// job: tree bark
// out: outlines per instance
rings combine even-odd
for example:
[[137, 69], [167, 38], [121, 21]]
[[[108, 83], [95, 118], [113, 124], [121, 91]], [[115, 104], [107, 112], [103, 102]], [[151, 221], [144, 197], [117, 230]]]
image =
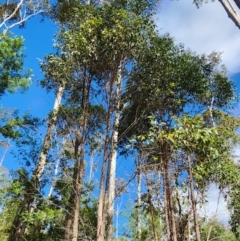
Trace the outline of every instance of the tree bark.
[[189, 175], [190, 191], [192, 206], [194, 221], [195, 231], [196, 235], [196, 239], [197, 241], [201, 241], [200, 234], [199, 226], [198, 221], [198, 217], [196, 207], [196, 202], [194, 194], [193, 176], [192, 172], [191, 157], [192, 156], [188, 155], [188, 163]]
[[108, 215], [107, 220], [108, 218], [107, 235], [107, 241], [111, 241], [113, 237], [113, 224], [114, 210], [115, 188], [116, 171], [117, 151], [118, 135], [118, 131], [120, 116], [120, 105], [121, 95], [120, 95], [122, 83], [122, 61], [121, 61], [118, 68], [117, 75], [116, 89], [115, 98], [115, 103], [114, 107], [115, 116], [114, 120], [113, 127], [111, 150], [111, 154], [109, 160], [109, 179], [108, 200], [108, 208], [107, 213]]
[[142, 172], [141, 167], [142, 169], [142, 157], [141, 150], [139, 150], [140, 154], [139, 153], [139, 158], [137, 166], [137, 206], [137, 234], [138, 240], [141, 240], [142, 233], [141, 230], [141, 198], [141, 186]]
[[171, 240], [176, 241], [177, 241], [177, 237], [176, 226], [174, 210], [172, 197], [172, 193], [171, 189], [169, 173], [168, 161], [166, 159], [165, 162], [165, 177], [166, 185], [168, 204], [168, 211], [170, 224], [171, 230], [170, 228], [171, 234]]
[[112, 77], [110, 81], [109, 96], [108, 111], [107, 115], [106, 126], [106, 134], [104, 144], [103, 162], [102, 165], [100, 181], [99, 190], [98, 206], [97, 217], [98, 217], [97, 224], [97, 236], [96, 240], [98, 241], [102, 241], [104, 240], [105, 228], [105, 214], [104, 209], [105, 189], [105, 181], [106, 177], [107, 161], [109, 155], [108, 153], [109, 139], [111, 124], [111, 119], [113, 96], [113, 84], [114, 80]]
[[167, 144], [162, 140], [160, 142], [159, 162], [161, 164], [163, 164], [164, 172], [165, 187], [166, 203], [167, 204], [166, 207], [165, 213], [167, 214], [168, 218], [166, 219], [169, 224], [169, 227], [170, 237], [169, 241], [177, 241], [177, 237], [176, 224], [174, 210], [173, 202], [172, 197], [172, 192], [170, 176], [169, 169], [169, 163], [168, 150], [169, 148]]
[[74, 155], [75, 160], [73, 177], [72, 188], [67, 212], [66, 223], [66, 229], [65, 229], [63, 241], [68, 241], [69, 239], [71, 224], [73, 224], [72, 229], [72, 241], [77, 241], [78, 236], [79, 218], [80, 208], [80, 204], [82, 188], [82, 184], [84, 173], [84, 144], [85, 146], [87, 128], [89, 116], [89, 99], [91, 83], [91, 77], [87, 77], [83, 82], [83, 92], [82, 101], [81, 105], [83, 110], [82, 116], [80, 118], [80, 123], [78, 131], [75, 138]]
[[171, 234], [169, 220], [168, 207], [167, 198], [166, 187], [165, 185], [164, 198], [164, 207], [165, 221], [165, 225], [167, 233], [167, 240], [171, 240]]
[[48, 124], [48, 126], [47, 133], [46, 133], [43, 145], [38, 162], [37, 167], [36, 167], [30, 182], [35, 190], [37, 191], [39, 186], [39, 182], [44, 170], [44, 168], [46, 164], [47, 154], [49, 149], [51, 145], [51, 139], [53, 130], [55, 126], [55, 123], [57, 119], [57, 113], [60, 106], [61, 101], [65, 87], [64, 85], [60, 85], [56, 95], [54, 106], [53, 108], [53, 112]]

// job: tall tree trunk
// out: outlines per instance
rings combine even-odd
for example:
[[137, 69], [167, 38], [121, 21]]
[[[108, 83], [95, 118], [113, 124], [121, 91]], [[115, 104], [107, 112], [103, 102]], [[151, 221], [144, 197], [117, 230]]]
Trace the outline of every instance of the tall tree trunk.
[[78, 235], [79, 219], [82, 184], [84, 173], [84, 147], [86, 139], [86, 134], [89, 116], [89, 99], [91, 83], [91, 77], [85, 79], [83, 85], [83, 92], [82, 101], [81, 105], [83, 109], [83, 111], [78, 132], [76, 133], [75, 142], [75, 151], [74, 149], [75, 161], [73, 175], [73, 179], [71, 193], [67, 211], [66, 222], [66, 229], [65, 229], [63, 241], [67, 241], [69, 240], [71, 225], [72, 223], [72, 241], [77, 241]]
[[53, 112], [49, 121], [48, 126], [47, 133], [46, 133], [42, 149], [38, 162], [37, 167], [36, 167], [30, 182], [37, 192], [39, 187], [39, 182], [44, 170], [44, 168], [46, 164], [47, 154], [51, 144], [51, 139], [53, 130], [55, 126], [55, 123], [57, 119], [57, 113], [61, 103], [61, 101], [65, 87], [65, 85], [60, 85], [56, 95], [55, 101], [53, 109]]
[[168, 160], [166, 159], [164, 160], [165, 172], [165, 181], [166, 189], [168, 208], [168, 212], [169, 218], [168, 218], [170, 222], [170, 229], [171, 239], [169, 240], [176, 241], [177, 241], [177, 237], [176, 226], [174, 210], [173, 202], [172, 197], [171, 183], [170, 179], [169, 168]]
[[164, 198], [166, 202], [165, 203], [165, 207], [164, 207], [166, 218], [165, 216], [166, 226], [168, 222], [167, 233], [167, 235], [170, 236], [169, 241], [177, 241], [177, 237], [176, 224], [174, 210], [172, 195], [171, 181], [170, 177], [169, 168], [169, 160], [168, 153], [169, 149], [168, 144], [163, 141], [165, 140], [160, 140], [159, 147], [159, 164], [163, 165], [164, 176], [165, 186], [165, 194]]
[[139, 151], [140, 153], [138, 158], [137, 169], [137, 234], [138, 240], [141, 240], [142, 233], [141, 230], [141, 198], [141, 190], [142, 172], [142, 154], [140, 149]]
[[171, 241], [169, 240], [171, 240], [171, 230], [169, 220], [168, 206], [167, 197], [166, 186], [165, 184], [164, 197], [164, 207], [165, 221], [165, 225], [167, 233], [167, 240]]
[[107, 217], [108, 221], [107, 232], [107, 241], [111, 241], [113, 237], [113, 224], [114, 210], [115, 188], [116, 171], [117, 151], [118, 135], [118, 131], [120, 116], [120, 105], [121, 97], [122, 75], [122, 61], [121, 61], [118, 68], [117, 73], [116, 91], [115, 95], [114, 108], [115, 116], [113, 126], [112, 140], [111, 147], [111, 154], [109, 160], [108, 173], [109, 171], [109, 181], [108, 196]]
[[75, 208], [74, 212], [73, 227], [73, 236], [72, 241], [76, 241], [78, 240], [78, 236], [79, 220], [80, 208], [80, 204], [82, 188], [82, 184], [84, 173], [84, 154], [81, 154], [82, 156], [80, 160], [79, 175], [77, 181], [78, 181], [77, 186], [76, 193]]
[[[54, 189], [56, 182], [58, 171], [58, 170], [60, 163], [60, 157], [58, 157], [55, 163], [54, 175], [50, 188], [48, 195], [48, 199], [49, 198], [51, 197], [54, 190]], [[58, 147], [59, 152], [62, 148], [64, 148], [66, 140], [65, 139], [64, 137], [61, 144], [61, 147]]]
[[111, 117], [113, 105], [113, 86], [114, 80], [113, 75], [110, 81], [109, 94], [108, 110], [107, 114], [106, 127], [106, 134], [104, 144], [103, 161], [102, 165], [100, 181], [99, 190], [98, 206], [97, 217], [98, 218], [97, 223], [97, 236], [96, 240], [98, 241], [102, 241], [104, 240], [105, 230], [105, 214], [104, 209], [105, 189], [105, 183], [107, 167], [107, 162], [109, 155], [108, 148], [109, 150], [109, 138], [111, 126]]
[[55, 123], [57, 119], [57, 113], [61, 103], [61, 101], [65, 87], [65, 85], [64, 84], [59, 86], [58, 91], [57, 90], [55, 101], [52, 113], [49, 120], [48, 125], [47, 131], [45, 136], [41, 152], [39, 156], [38, 162], [36, 167], [30, 180], [30, 186], [31, 187], [26, 190], [26, 194], [24, 195], [24, 199], [20, 208], [20, 210], [15, 219], [12, 226], [12, 230], [8, 239], [8, 241], [19, 241], [24, 233], [26, 228], [26, 224], [23, 222], [22, 215], [23, 212], [30, 211], [31, 206], [34, 201], [35, 195], [39, 190], [39, 186], [40, 180], [43, 174], [45, 165], [46, 165], [47, 155], [49, 149], [51, 145], [51, 139], [53, 130], [55, 126]]
[[191, 224], [190, 220], [191, 214], [190, 216], [191, 212], [189, 209], [188, 214], [188, 240], [186, 241], [191, 241], [191, 237], [190, 239], [191, 235], [191, 225], [189, 224]]
[[[91, 82], [90, 78], [85, 84], [84, 82], [83, 102], [82, 104], [83, 108], [83, 121], [81, 142], [80, 157], [80, 163], [78, 176], [76, 184], [77, 184], [76, 189], [77, 198], [76, 198], [74, 215], [73, 228], [73, 237], [72, 241], [77, 241], [78, 237], [79, 218], [80, 204], [81, 197], [82, 187], [84, 172], [84, 152], [85, 154], [84, 148], [86, 137], [87, 128], [89, 117], [89, 99], [91, 83]], [[86, 83], [86, 88], [85, 86]]]
[[199, 226], [198, 222], [198, 218], [196, 206], [196, 201], [194, 193], [194, 191], [193, 177], [192, 170], [191, 157], [192, 156], [188, 155], [188, 161], [189, 177], [190, 192], [191, 198], [192, 206], [194, 221], [195, 231], [196, 235], [196, 239], [197, 241], [201, 241], [200, 234]]

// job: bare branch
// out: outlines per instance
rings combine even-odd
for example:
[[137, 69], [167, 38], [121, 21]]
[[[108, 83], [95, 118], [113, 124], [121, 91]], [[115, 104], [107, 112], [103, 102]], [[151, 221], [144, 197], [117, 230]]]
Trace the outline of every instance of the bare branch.
[[8, 1], [4, 4], [0, 4], [1, 9], [0, 24], [0, 28], [3, 28], [5, 33], [10, 29], [16, 26], [20, 26], [25, 23], [28, 19], [34, 16], [47, 11], [48, 7], [48, 5], [47, 1], [43, 0], [19, 0], [18, 3], [14, 1]]

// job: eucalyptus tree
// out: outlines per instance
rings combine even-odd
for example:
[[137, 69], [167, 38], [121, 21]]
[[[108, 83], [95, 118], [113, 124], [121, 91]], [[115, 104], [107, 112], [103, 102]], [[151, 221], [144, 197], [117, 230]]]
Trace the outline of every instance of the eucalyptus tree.
[[[62, 73], [62, 75], [58, 76], [58, 82], [54, 85], [59, 87], [58, 88], [52, 114], [50, 114], [47, 130], [43, 143], [42, 151], [40, 153], [38, 162], [31, 178], [30, 179], [31, 187], [27, 192], [26, 190], [26, 195], [22, 204], [22, 213], [29, 211], [31, 204], [34, 200], [35, 193], [39, 191], [39, 185], [41, 177], [42, 177], [47, 160], [47, 153], [51, 145], [51, 139], [56, 120], [56, 115], [59, 108], [64, 90], [65, 79], [69, 76], [67, 68], [66, 73], [64, 77]], [[15, 231], [14, 229], [9, 240], [19, 240], [25, 231], [25, 226], [23, 220], [21, 216], [23, 214], [19, 214], [19, 216], [14, 222]], [[45, 63], [42, 62], [43, 70], [45, 65], [49, 60], [49, 66], [55, 68], [61, 66], [64, 71], [65, 64], [63, 59], [63, 61], [59, 58], [52, 56], [48, 56]], [[52, 78], [56, 77], [56, 72], [53, 72]], [[63, 80], [62, 84], [57, 84], [62, 82]], [[29, 195], [30, 192], [33, 195]]]
[[[107, 224], [107, 240], [112, 240], [112, 220], [114, 208], [115, 190], [116, 155], [117, 145], [119, 140], [118, 133], [118, 129], [121, 112], [124, 104], [121, 99], [121, 94], [123, 90], [124, 79], [128, 78], [128, 71], [127, 66], [133, 64], [135, 56], [140, 54], [143, 46], [147, 44], [148, 33], [152, 31], [153, 26], [149, 18], [142, 15], [137, 15], [138, 11], [142, 11], [141, 8], [136, 8], [136, 11], [127, 8], [124, 2], [118, 1], [112, 1], [112, 6], [108, 5], [104, 6], [101, 10], [102, 23], [103, 31], [101, 31], [101, 41], [99, 46], [101, 46], [100, 52], [106, 61], [104, 71], [105, 75], [102, 81], [103, 85], [107, 87], [107, 91], [102, 92], [103, 97], [107, 99], [105, 104], [107, 112], [106, 128], [105, 135], [106, 135], [104, 147], [103, 159], [100, 183], [100, 189], [98, 211], [98, 229], [97, 240], [102, 240], [104, 236], [105, 224]], [[134, 1], [129, 2], [134, 6], [138, 4]]]
[[[218, 126], [212, 127], [206, 126], [206, 122], [198, 116], [191, 119], [185, 116], [180, 120], [176, 120], [179, 126], [173, 132], [168, 134], [167, 140], [172, 146], [172, 148], [185, 153], [182, 157], [186, 159], [189, 180], [188, 183], [190, 192], [191, 202], [193, 213], [196, 240], [201, 240], [198, 216], [197, 211], [197, 201], [195, 197], [195, 192], [200, 190], [210, 180], [219, 183], [220, 187], [224, 188], [228, 187], [229, 183], [235, 183], [238, 174], [231, 155], [231, 147], [229, 144], [229, 138], [232, 138], [240, 121], [233, 117], [231, 118], [236, 120], [236, 125], [232, 128], [232, 133], [224, 131], [222, 128], [222, 122]], [[231, 177], [222, 179], [225, 177], [220, 173], [226, 172], [226, 167]], [[159, 137], [164, 139], [164, 131]]]
[[[159, 123], [161, 129], [171, 131], [174, 121], [172, 116], [180, 116], [187, 112], [191, 115], [197, 112], [201, 112], [207, 109], [210, 116], [214, 109], [223, 107], [230, 103], [234, 93], [234, 88], [232, 83], [226, 76], [226, 72], [222, 69], [217, 68], [219, 62], [216, 53], [209, 56], [197, 56], [189, 51], [185, 51], [183, 46], [175, 46], [173, 40], [168, 36], [160, 37], [156, 35], [149, 42], [148, 47], [136, 62], [131, 75], [127, 84], [127, 90], [126, 97], [128, 101], [128, 105], [124, 110], [120, 127], [122, 132], [131, 126], [122, 144], [126, 141], [130, 140], [130, 144], [138, 149], [138, 147], [143, 145], [149, 155], [147, 163], [156, 163], [163, 177], [165, 188], [164, 195], [166, 195], [164, 207], [168, 207], [165, 217], [165, 222], [169, 224], [167, 227], [168, 240], [177, 240], [177, 229], [174, 210], [172, 178], [171, 173], [176, 164], [171, 161], [171, 145], [165, 142], [157, 142], [156, 146], [151, 140], [154, 135], [154, 131], [150, 131], [152, 135], [148, 135], [150, 129], [153, 124]], [[212, 115], [210, 125], [214, 125], [214, 119]]]

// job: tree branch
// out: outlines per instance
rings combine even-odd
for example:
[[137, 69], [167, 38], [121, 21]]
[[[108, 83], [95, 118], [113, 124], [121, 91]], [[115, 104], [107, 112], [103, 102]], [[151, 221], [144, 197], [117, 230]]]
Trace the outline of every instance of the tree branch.
[[[229, 18], [234, 22], [239, 29], [240, 29], [240, 17], [238, 13], [234, 8], [230, 1], [228, 0], [219, 0], [219, 1], [222, 5], [227, 13]], [[240, 5], [240, 0], [234, 0], [237, 6]]]

